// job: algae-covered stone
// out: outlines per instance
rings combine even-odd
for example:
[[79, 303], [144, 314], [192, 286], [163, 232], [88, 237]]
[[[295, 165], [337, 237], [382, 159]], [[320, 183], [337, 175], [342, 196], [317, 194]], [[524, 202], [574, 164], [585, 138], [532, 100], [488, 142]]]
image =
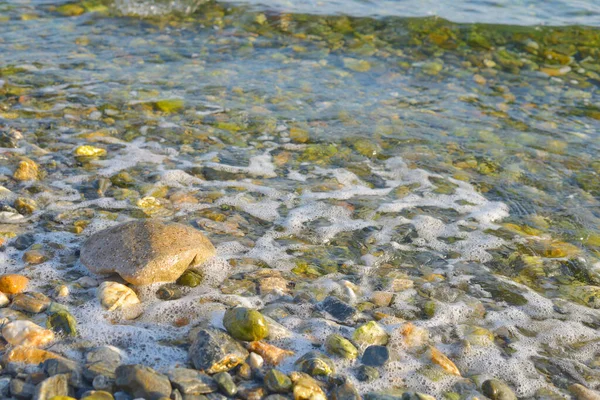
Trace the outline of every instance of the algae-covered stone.
[[360, 365], [362, 366], [359, 366], [356, 372], [356, 376], [359, 381], [364, 382], [371, 382], [377, 379], [379, 379], [380, 375], [378, 370], [374, 367], [365, 365]]
[[189, 353], [190, 358], [195, 368], [210, 374], [231, 370], [233, 368], [244, 361], [248, 355], [248, 351], [244, 348], [226, 332], [222, 330], [213, 328], [201, 329], [197, 334], [195, 339], [190, 348]]
[[67, 311], [63, 310], [59, 310], [49, 316], [46, 323], [48, 328], [53, 330], [54, 332], [62, 334], [68, 336], [77, 336], [77, 324], [75, 319], [72, 314]]
[[388, 343], [389, 337], [388, 333], [375, 321], [371, 321], [358, 327], [354, 332], [352, 338], [354, 342], [361, 346], [376, 345], [385, 345]]
[[214, 256], [215, 250], [212, 244], [200, 231], [185, 225], [174, 223], [168, 224], [153, 220], [128, 222], [99, 232], [93, 235], [85, 242], [81, 251], [80, 261], [91, 271], [98, 274], [118, 273], [126, 281], [135, 285], [142, 285], [160, 282], [171, 282], [176, 280], [188, 267], [200, 264]]
[[296, 368], [300, 371], [308, 374], [312, 376], [320, 376], [318, 375], [327, 376], [333, 374], [335, 371], [335, 367], [333, 361], [328, 357], [322, 353], [315, 351], [310, 351], [298, 359], [295, 363]]
[[231, 335], [238, 340], [251, 341], [257, 341], [265, 338], [268, 334], [268, 326], [266, 320], [259, 311], [250, 309], [243, 307], [236, 307], [226, 311], [223, 320], [223, 325]]
[[18, 181], [38, 180], [39, 168], [37, 164], [33, 160], [29, 159], [24, 159], [19, 162], [18, 166], [13, 175], [13, 178]]
[[194, 270], [188, 269], [177, 279], [176, 283], [183, 286], [190, 287], [197, 287], [202, 283], [204, 279], [203, 275], [199, 272]]
[[294, 400], [327, 400], [327, 397], [317, 381], [313, 378], [306, 374], [294, 371], [289, 375], [293, 383], [293, 390]]
[[325, 345], [328, 352], [332, 353], [344, 358], [349, 359], [353, 359], [357, 358], [358, 354], [358, 350], [350, 341], [338, 334], [332, 334], [327, 337]]
[[123, 365], [118, 367], [115, 374], [117, 378], [115, 382], [118, 387], [135, 397], [141, 397], [147, 400], [158, 400], [164, 397], [169, 397], [171, 393], [172, 389], [169, 379], [165, 376], [148, 367], [140, 365]]
[[268, 390], [273, 393], [284, 393], [289, 392], [292, 388], [292, 381], [287, 375], [280, 371], [276, 369], [270, 369], [265, 375], [264, 379], [265, 385]]
[[511, 389], [503, 382], [497, 379], [490, 379], [485, 381], [482, 385], [482, 390], [485, 395], [492, 400], [515, 400], [518, 398]]
[[231, 375], [227, 372], [221, 372], [214, 375], [213, 378], [217, 384], [222, 393], [228, 396], [234, 396], [237, 392], [237, 387]]
[[106, 150], [102, 148], [95, 147], [90, 145], [83, 145], [76, 148], [74, 154], [79, 157], [98, 157], [106, 155]]

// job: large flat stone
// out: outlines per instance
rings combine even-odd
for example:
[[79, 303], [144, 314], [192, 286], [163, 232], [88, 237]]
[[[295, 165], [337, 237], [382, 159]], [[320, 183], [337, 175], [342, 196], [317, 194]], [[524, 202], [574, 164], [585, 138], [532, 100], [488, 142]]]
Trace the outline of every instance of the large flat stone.
[[189, 226], [176, 223], [165, 223], [155, 220], [145, 220], [125, 223], [96, 233], [86, 240], [81, 250], [80, 261], [92, 272], [98, 274], [118, 273], [124, 280], [135, 285], [144, 285], [159, 282], [171, 282], [176, 280], [188, 267], [201, 264], [215, 255], [215, 248], [207, 238], [199, 231]]

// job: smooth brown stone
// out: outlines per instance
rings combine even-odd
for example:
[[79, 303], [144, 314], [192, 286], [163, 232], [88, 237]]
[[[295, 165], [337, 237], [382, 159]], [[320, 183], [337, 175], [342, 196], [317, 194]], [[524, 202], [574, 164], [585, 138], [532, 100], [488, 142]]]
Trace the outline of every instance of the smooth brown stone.
[[29, 280], [28, 278], [22, 275], [14, 274], [8, 274], [0, 277], [0, 291], [7, 294], [15, 294], [23, 292], [27, 287]]
[[164, 223], [157, 220], [145, 220], [125, 223], [99, 232], [87, 239], [82, 248], [80, 260], [91, 272], [98, 274], [118, 273], [124, 280], [135, 285], [144, 285], [159, 282], [173, 282], [189, 267], [200, 264], [213, 257], [215, 253], [215, 248], [207, 238], [199, 231], [189, 226], [176, 223]]

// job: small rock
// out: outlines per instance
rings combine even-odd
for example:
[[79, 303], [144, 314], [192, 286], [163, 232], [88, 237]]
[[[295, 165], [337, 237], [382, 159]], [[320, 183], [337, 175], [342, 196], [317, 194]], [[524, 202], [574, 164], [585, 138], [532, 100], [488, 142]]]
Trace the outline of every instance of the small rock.
[[109, 311], [113, 311], [117, 309], [135, 309], [131, 307], [141, 303], [135, 292], [130, 288], [122, 284], [115, 282], [107, 282], [102, 283], [98, 288], [97, 295], [103, 307]]
[[482, 391], [486, 396], [492, 400], [515, 400], [518, 398], [511, 389], [503, 382], [497, 379], [490, 379], [485, 381], [482, 385]]
[[237, 387], [233, 380], [232, 376], [227, 372], [221, 372], [214, 375], [213, 377], [222, 393], [230, 397], [234, 396], [237, 392]]
[[10, 302], [10, 301], [7, 295], [1, 292], [0, 293], [0, 308], [2, 307], [6, 307]]
[[327, 337], [325, 345], [328, 352], [332, 353], [346, 359], [356, 359], [358, 355], [358, 349], [348, 340], [338, 334], [332, 334]]
[[2, 334], [5, 340], [13, 346], [17, 346], [24, 345], [22, 346], [41, 347], [47, 345], [54, 339], [54, 333], [51, 331], [43, 328], [30, 321], [24, 320], [18, 320], [9, 323], [3, 327]]
[[239, 397], [244, 400], [260, 400], [264, 397], [265, 393], [264, 388], [260, 384], [253, 382], [242, 382], [238, 387], [237, 393], [237, 397]]
[[294, 400], [327, 400], [325, 393], [316, 380], [306, 374], [293, 371], [290, 377], [293, 383], [293, 390]]
[[115, 388], [115, 383], [114, 379], [111, 379], [103, 375], [98, 375], [92, 380], [92, 385], [94, 389], [98, 391], [113, 392]]
[[375, 368], [370, 366], [362, 365], [358, 367], [356, 374], [357, 379], [362, 382], [371, 382], [377, 379], [379, 379], [380, 375], [378, 370]]
[[336, 297], [332, 296], [328, 296], [316, 306], [320, 311], [324, 311], [331, 315], [332, 317], [341, 322], [349, 320], [356, 316], [358, 312], [355, 308], [349, 305]]
[[259, 355], [257, 353], [251, 352], [248, 359], [248, 362], [251, 367], [258, 370], [261, 369], [264, 363], [264, 359]]
[[223, 325], [234, 338], [245, 341], [257, 341], [265, 338], [268, 334], [268, 326], [265, 319], [259, 311], [246, 308], [247, 307], [236, 307], [226, 311], [223, 320]]
[[389, 359], [389, 352], [387, 347], [378, 345], [373, 345], [366, 348], [363, 354], [362, 359], [362, 363], [369, 366], [382, 366], [386, 364]]
[[102, 274], [117, 273], [128, 282], [135, 285], [144, 285], [159, 282], [172, 282], [178, 279], [188, 267], [201, 264], [215, 255], [215, 249], [208, 239], [199, 231], [191, 227], [180, 224], [167, 224], [153, 220], [144, 220], [125, 223], [99, 232], [91, 236], [84, 244], [81, 250], [80, 260], [92, 273]]
[[36, 388], [33, 384], [27, 383], [20, 379], [12, 379], [9, 386], [9, 390], [11, 395], [17, 398], [22, 399], [30, 399], [34, 395]]
[[189, 287], [197, 287], [202, 283], [204, 279], [203, 275], [199, 272], [191, 269], [188, 269], [177, 279], [176, 283], [179, 285]]
[[169, 398], [172, 390], [170, 380], [165, 376], [160, 374], [148, 367], [140, 365], [120, 365], [116, 371], [116, 385], [120, 388], [129, 393], [135, 397], [142, 397], [148, 400], [159, 400], [163, 397]]
[[32, 347], [26, 346], [17, 346], [4, 354], [2, 361], [4, 364], [13, 363], [18, 363], [30, 365], [38, 365], [50, 359], [58, 359], [67, 360], [55, 353]]
[[299, 371], [306, 373], [312, 376], [320, 376], [318, 375], [326, 376], [330, 375], [335, 372], [335, 367], [333, 361], [328, 357], [322, 353], [315, 351], [310, 351], [298, 359], [295, 364]]
[[63, 358], [52, 358], [44, 361], [42, 366], [42, 370], [47, 374], [45, 375], [52, 376], [61, 374], [65, 374], [68, 376], [69, 384], [74, 387], [78, 387], [78, 388], [83, 386], [82, 373], [80, 366], [76, 362]]
[[16, 310], [34, 313], [39, 313], [45, 311], [50, 305], [51, 301], [48, 297], [41, 293], [37, 292], [18, 293], [14, 298], [11, 307]]
[[266, 387], [270, 392], [275, 393], [284, 393], [289, 392], [292, 388], [292, 381], [287, 375], [282, 372], [275, 369], [271, 369], [265, 374], [264, 381]]
[[168, 376], [174, 388], [176, 389], [185, 396], [190, 395], [200, 395], [214, 392], [218, 390], [218, 383], [211, 377], [201, 372], [192, 369], [182, 368], [175, 368], [168, 373]]
[[33, 213], [37, 208], [37, 203], [32, 199], [21, 197], [20, 197], [15, 200], [14, 205], [15, 209], [20, 213], [25, 215], [29, 215]]
[[358, 391], [352, 383], [347, 379], [343, 378], [339, 384], [335, 385], [330, 395], [331, 400], [361, 400], [362, 398]]
[[13, 178], [18, 181], [36, 180], [38, 179], [39, 169], [38, 165], [34, 161], [30, 159], [25, 158], [19, 162], [18, 166], [13, 175]]
[[[568, 387], [569, 392], [578, 400], [600, 400], [600, 393], [594, 390], [589, 389], [584, 386], [580, 384], [573, 384]], [[513, 397], [498, 397], [494, 398], [488, 395], [492, 400], [509, 400], [516, 399], [516, 395], [512, 394]], [[509, 392], [512, 393], [512, 391]]]
[[263, 296], [271, 293], [282, 294], [286, 293], [288, 291], [287, 288], [288, 282], [285, 278], [278, 276], [273, 276], [269, 277], [261, 278], [258, 282], [259, 289], [259, 293]]
[[248, 344], [248, 350], [255, 353], [259, 354], [263, 359], [268, 364], [276, 366], [285, 358], [295, 354], [293, 351], [281, 349], [273, 345], [263, 342], [255, 341]]
[[242, 362], [236, 368], [236, 375], [239, 379], [244, 380], [248, 380], [252, 379], [252, 370], [249, 364]]
[[31, 265], [35, 265], [40, 264], [46, 261], [50, 258], [48, 254], [42, 251], [38, 250], [27, 250], [23, 255], [22, 260], [26, 263]]
[[0, 277], [0, 292], [8, 294], [15, 294], [22, 293], [27, 287], [29, 280], [28, 278], [22, 275], [12, 274], [8, 274]]
[[352, 338], [354, 342], [361, 346], [374, 345], [384, 345], [388, 344], [389, 336], [387, 333], [376, 321], [371, 321], [358, 327], [354, 332]]
[[68, 396], [69, 387], [68, 382], [69, 376], [66, 374], [57, 374], [46, 379], [37, 385], [33, 399], [36, 400], [49, 400], [56, 396]]
[[55, 288], [55, 293], [56, 297], [63, 298], [68, 297], [70, 292], [68, 286], [64, 285], [59, 285], [59, 286]]
[[182, 298], [184, 295], [180, 287], [176, 285], [172, 284], [168, 284], [162, 286], [157, 290], [156, 295], [159, 299], [167, 301], [170, 300], [176, 300]]
[[444, 370], [450, 374], [458, 376], [461, 376], [460, 372], [454, 363], [444, 354], [434, 347], [430, 346], [430, 353], [431, 359], [433, 363], [438, 365]]
[[[81, 400], [114, 400], [114, 398], [109, 392], [103, 391], [92, 390], [85, 393], [84, 394], [81, 398]], [[128, 400], [131, 399], [128, 395]]]
[[86, 361], [83, 373], [86, 378], [91, 381], [98, 375], [102, 375], [112, 379], [116, 378], [115, 372], [122, 361], [122, 356], [118, 349], [111, 346], [100, 346], [89, 351], [86, 355]]
[[190, 348], [189, 353], [191, 361], [197, 369], [206, 371], [207, 373], [212, 374], [219, 372], [229, 371], [247, 358], [248, 352], [236, 341], [223, 330], [212, 328], [208, 328], [200, 330]]
[[371, 301], [376, 305], [379, 307], [385, 307], [389, 306], [391, 302], [393, 297], [393, 293], [389, 292], [379, 291], [374, 291], [371, 295]]
[[47, 322], [47, 327], [57, 333], [64, 335], [73, 337], [77, 335], [77, 331], [76, 322], [75, 318], [67, 311], [63, 310], [59, 310], [48, 317]]
[[35, 243], [35, 237], [33, 234], [27, 233], [29, 234], [24, 234], [17, 237], [11, 244], [14, 247], [18, 250], [25, 250], [31, 246]]

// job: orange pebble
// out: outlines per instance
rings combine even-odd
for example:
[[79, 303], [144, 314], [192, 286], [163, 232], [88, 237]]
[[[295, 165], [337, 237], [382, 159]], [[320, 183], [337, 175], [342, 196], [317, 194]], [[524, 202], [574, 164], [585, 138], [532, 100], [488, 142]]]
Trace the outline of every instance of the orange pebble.
[[14, 274], [8, 274], [0, 277], [0, 291], [7, 294], [13, 294], [22, 293], [26, 288], [30, 279], [22, 275]]

